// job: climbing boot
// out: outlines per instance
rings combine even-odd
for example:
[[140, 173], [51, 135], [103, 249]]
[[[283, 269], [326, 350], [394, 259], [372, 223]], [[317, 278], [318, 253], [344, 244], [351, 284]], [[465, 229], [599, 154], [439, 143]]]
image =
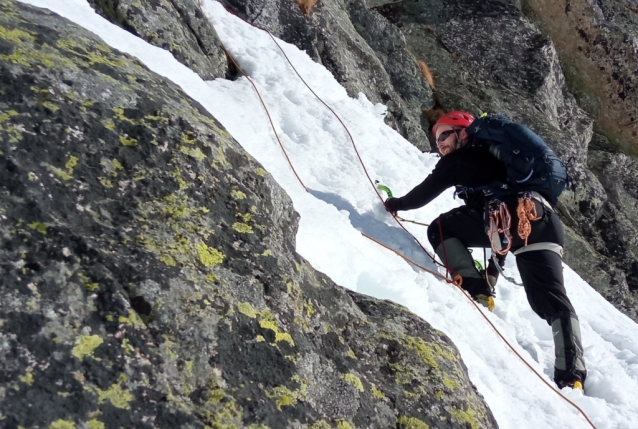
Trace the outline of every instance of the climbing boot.
[[490, 312], [494, 310], [495, 306], [495, 302], [494, 297], [489, 295], [479, 294], [474, 297], [474, 300], [488, 309]]
[[559, 388], [567, 387], [582, 388], [582, 387], [587, 376], [587, 372], [583, 355], [583, 348], [581, 340], [580, 328], [578, 319], [576, 315], [563, 313], [558, 315], [551, 323], [555, 349], [555, 357], [554, 380]]
[[494, 307], [494, 294], [492, 289], [484, 278], [479, 273], [474, 263], [472, 256], [460, 240], [456, 238], [449, 238], [439, 245], [435, 251], [445, 266], [449, 268], [454, 273], [462, 276], [462, 283], [461, 287], [476, 301], [480, 303], [492, 311]]

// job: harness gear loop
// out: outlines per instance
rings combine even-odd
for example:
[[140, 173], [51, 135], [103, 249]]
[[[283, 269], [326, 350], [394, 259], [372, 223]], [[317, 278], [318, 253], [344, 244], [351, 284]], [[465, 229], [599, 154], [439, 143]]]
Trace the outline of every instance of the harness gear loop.
[[[489, 229], [488, 234], [493, 252], [503, 256], [508, 253], [512, 244], [512, 236], [510, 232], [511, 222], [511, 214], [506, 204], [498, 199], [494, 199], [488, 204], [489, 208]], [[505, 235], [501, 241], [500, 234]], [[504, 248], [502, 244], [505, 244]]]
[[525, 192], [518, 199], [518, 205], [516, 211], [519, 219], [517, 231], [520, 238], [525, 241], [525, 246], [528, 246], [528, 238], [531, 233], [531, 229], [532, 229], [530, 221], [535, 221], [541, 218], [537, 213], [535, 204], [532, 200], [529, 192]]

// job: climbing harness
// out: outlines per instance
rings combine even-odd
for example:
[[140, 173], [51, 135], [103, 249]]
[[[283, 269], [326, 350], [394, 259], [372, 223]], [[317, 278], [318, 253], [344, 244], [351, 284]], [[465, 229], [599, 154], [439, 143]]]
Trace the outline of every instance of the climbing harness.
[[[574, 407], [583, 415], [592, 428], [597, 429], [581, 408], [557, 390], [548, 382], [526, 361], [504, 337], [497, 328], [481, 310], [478, 305], [461, 286], [462, 282], [462, 277], [447, 267], [445, 277], [438, 273], [427, 269], [404, 255], [362, 232], [362, 235], [396, 254], [413, 265], [456, 286], [475, 307], [497, 334], [517, 357], [550, 388]], [[267, 30], [239, 18], [250, 25], [267, 33], [280, 50], [294, 71], [304, 84], [320, 102], [329, 109], [343, 126], [351, 141], [358, 158], [367, 177], [382, 203], [383, 199], [367, 171], [351, 134], [346, 126], [334, 110], [329, 106], [316, 94], [299, 74], [285, 53], [272, 34]], [[303, 188], [308, 191], [295, 170], [277, 133], [267, 108], [256, 86], [247, 74], [241, 69], [228, 50], [222, 43], [222, 48], [228, 57], [242, 74], [250, 82], [258, 96], [270, 121], [271, 125], [286, 159]], [[501, 232], [509, 234], [509, 228], [511, 224], [511, 218], [506, 206], [502, 202], [496, 218], [500, 220], [495, 224], [496, 231], [502, 230]], [[442, 266], [424, 247], [405, 227], [397, 216], [393, 216], [401, 228], [411, 236], [419, 246], [432, 260], [436, 264]], [[227, 8], [228, 13], [238, 16]], [[511, 234], [508, 239], [511, 247]], [[205, 16], [200, 2], [200, 9]], [[447, 277], [452, 274], [452, 279]], [[441, 228], [441, 222], [438, 227]], [[444, 252], [446, 261], [447, 257]]]

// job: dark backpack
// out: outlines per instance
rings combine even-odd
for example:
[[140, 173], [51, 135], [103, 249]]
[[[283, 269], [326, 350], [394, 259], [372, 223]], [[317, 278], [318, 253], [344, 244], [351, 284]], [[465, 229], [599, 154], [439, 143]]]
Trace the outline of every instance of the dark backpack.
[[549, 147], [544, 140], [524, 125], [510, 121], [506, 116], [491, 114], [482, 116], [474, 121], [465, 131], [470, 137], [468, 145], [474, 147], [485, 147], [507, 167], [508, 184], [492, 184], [482, 188], [486, 195], [492, 194], [498, 197], [515, 192], [536, 191], [545, 197], [554, 206], [559, 196], [565, 188], [571, 186], [571, 178], [568, 174], [565, 165]]

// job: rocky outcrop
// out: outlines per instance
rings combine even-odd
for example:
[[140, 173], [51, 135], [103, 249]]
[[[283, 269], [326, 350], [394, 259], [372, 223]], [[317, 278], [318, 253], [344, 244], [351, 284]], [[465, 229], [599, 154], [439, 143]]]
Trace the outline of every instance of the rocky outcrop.
[[172, 83], [152, 73], [135, 59], [114, 51], [90, 33], [51, 13], [8, 0], [0, 0], [0, 232], [2, 239], [0, 250], [0, 419], [6, 428], [154, 428], [244, 427], [251, 428], [436, 428], [497, 427], [491, 412], [471, 384], [457, 350], [445, 336], [400, 306], [347, 292], [316, 271], [293, 250], [298, 218], [288, 197], [267, 172], [239, 146], [217, 121]]
[[570, 91], [577, 97], [580, 106], [594, 118], [596, 131], [604, 135], [615, 144], [634, 157], [638, 155], [638, 54], [638, 6], [635, 1], [592, 0], [524, 0], [524, 11], [549, 35], [560, 54], [565, 74], [568, 79]]
[[201, 79], [210, 80], [219, 77], [230, 77], [233, 73], [229, 68], [218, 37], [214, 29], [202, 12], [196, 0], [87, 0], [98, 13], [113, 23], [138, 36], [147, 42], [171, 52], [176, 59], [200, 75]]

